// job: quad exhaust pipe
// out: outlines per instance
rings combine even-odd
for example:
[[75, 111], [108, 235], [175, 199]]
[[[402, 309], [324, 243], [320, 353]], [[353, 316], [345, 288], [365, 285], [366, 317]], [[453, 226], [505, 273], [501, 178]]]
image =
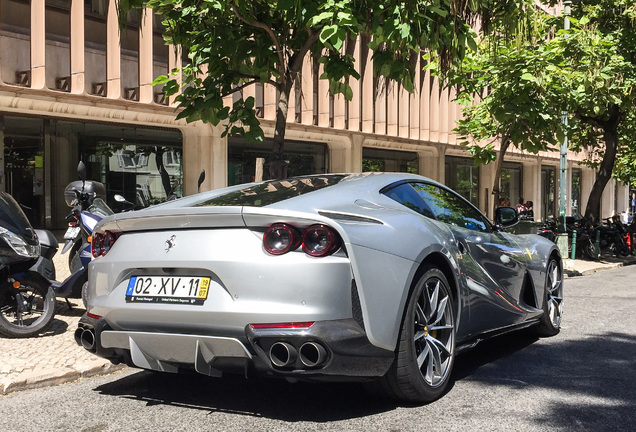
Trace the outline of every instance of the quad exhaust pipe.
[[308, 368], [314, 368], [323, 364], [327, 359], [327, 351], [325, 347], [318, 343], [314, 342], [307, 342], [302, 344], [298, 350], [294, 346], [287, 342], [279, 341], [271, 345], [269, 352], [269, 358], [272, 364], [278, 368], [283, 368], [293, 366], [298, 358], [303, 367]]
[[325, 362], [327, 356], [327, 352], [325, 348], [320, 344], [313, 342], [306, 342], [300, 347], [299, 352], [299, 356], [301, 363], [305, 366], [309, 368], [313, 368], [320, 365]]
[[296, 360], [297, 356], [297, 352], [296, 348], [292, 345], [286, 342], [275, 342], [270, 348], [269, 352], [269, 356], [270, 360], [274, 366], [279, 367], [286, 367], [292, 365]]
[[77, 344], [80, 345], [87, 350], [94, 353], [96, 350], [96, 337], [93, 328], [79, 328], [74, 332], [74, 337]]

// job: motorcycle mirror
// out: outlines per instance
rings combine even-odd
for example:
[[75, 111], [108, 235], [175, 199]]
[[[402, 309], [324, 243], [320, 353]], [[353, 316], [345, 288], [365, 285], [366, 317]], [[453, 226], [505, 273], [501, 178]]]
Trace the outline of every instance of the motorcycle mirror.
[[115, 201], [119, 202], [120, 203], [124, 203], [128, 201], [122, 196], [118, 194], [115, 194], [114, 197]]
[[77, 170], [78, 175], [83, 182], [86, 179], [87, 175], [86, 167], [82, 160], [80, 161], [78, 165]]
[[202, 184], [205, 179], [205, 169], [202, 169], [198, 179], [197, 186], [197, 191], [200, 192], [200, 188]]

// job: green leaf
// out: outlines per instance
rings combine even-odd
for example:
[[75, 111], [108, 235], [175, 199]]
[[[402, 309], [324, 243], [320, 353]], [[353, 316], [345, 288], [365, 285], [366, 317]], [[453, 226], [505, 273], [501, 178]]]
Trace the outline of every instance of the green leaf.
[[330, 25], [324, 27], [320, 34], [320, 40], [323, 44], [327, 41], [336, 33], [338, 29], [338, 25]]
[[169, 76], [165, 75], [160, 75], [150, 84], [153, 86], [155, 86], [161, 84], [165, 84], [170, 80]]

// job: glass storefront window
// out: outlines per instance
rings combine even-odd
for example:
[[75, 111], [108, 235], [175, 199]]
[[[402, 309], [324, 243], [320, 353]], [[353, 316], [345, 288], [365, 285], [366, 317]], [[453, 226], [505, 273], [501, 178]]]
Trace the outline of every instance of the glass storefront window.
[[502, 167], [501, 182], [501, 190], [500, 197], [504, 197], [509, 201], [511, 206], [514, 207], [520, 198], [523, 198], [521, 193], [522, 189], [522, 165], [518, 163], [504, 162]]
[[474, 205], [478, 207], [479, 173], [479, 168], [474, 166], [473, 158], [451, 157], [447, 156], [445, 159], [445, 185], [454, 190], [467, 199]]
[[398, 151], [363, 147], [362, 172], [405, 172], [414, 174], [418, 174], [418, 156], [416, 152]]
[[556, 219], [556, 169], [553, 167], [547, 167], [543, 166], [541, 171], [542, 201], [542, 220]]
[[573, 169], [572, 172], [571, 202], [571, 214], [576, 215], [580, 214], [580, 205], [581, 183], [581, 169]]
[[172, 197], [180, 197], [182, 193], [181, 183], [183, 178], [182, 163], [181, 134], [176, 131], [122, 128], [93, 124], [86, 124], [83, 132], [77, 134], [81, 158], [87, 166], [89, 177], [100, 181], [106, 185], [108, 203], [117, 211], [119, 206], [112, 197], [117, 194], [123, 195], [127, 200], [141, 207], [145, 207], [162, 202]]
[[[271, 140], [266, 140], [261, 143], [248, 143], [240, 138], [228, 138], [228, 186], [270, 179], [269, 173], [268, 160], [271, 154], [272, 144]], [[285, 140], [284, 157], [287, 162], [287, 177], [311, 174], [327, 173], [327, 153], [328, 149], [325, 144]]]
[[77, 166], [80, 159], [86, 164], [88, 179], [102, 182], [106, 188], [108, 205], [115, 211], [125, 210], [123, 206], [114, 200], [114, 194], [120, 194], [130, 201], [141, 207], [165, 201], [170, 196], [182, 196], [181, 184], [183, 180], [182, 159], [182, 137], [180, 131], [165, 129], [138, 128], [127, 126], [73, 122], [54, 119], [0, 115], [0, 126], [3, 138], [0, 149], [5, 158], [0, 164], [4, 191], [9, 192], [23, 207], [32, 224], [37, 227], [61, 228], [66, 225], [65, 217], [69, 211], [64, 198], [64, 189], [72, 181], [77, 180]]
[[4, 166], [0, 168], [4, 183], [4, 190], [10, 194], [21, 206], [32, 224], [42, 226], [44, 222], [44, 207], [45, 203], [44, 194], [44, 168], [43, 164], [44, 144], [44, 119], [29, 117], [0, 116], [2, 120], [4, 139], [2, 145], [4, 153]]

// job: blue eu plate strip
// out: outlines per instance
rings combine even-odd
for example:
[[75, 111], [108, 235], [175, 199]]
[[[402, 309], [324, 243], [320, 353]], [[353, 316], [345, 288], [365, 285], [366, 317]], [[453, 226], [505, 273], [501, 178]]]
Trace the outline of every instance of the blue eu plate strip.
[[135, 285], [137, 278], [138, 277], [134, 276], [130, 278], [129, 283], [127, 289], [126, 296], [132, 296], [133, 294]]

